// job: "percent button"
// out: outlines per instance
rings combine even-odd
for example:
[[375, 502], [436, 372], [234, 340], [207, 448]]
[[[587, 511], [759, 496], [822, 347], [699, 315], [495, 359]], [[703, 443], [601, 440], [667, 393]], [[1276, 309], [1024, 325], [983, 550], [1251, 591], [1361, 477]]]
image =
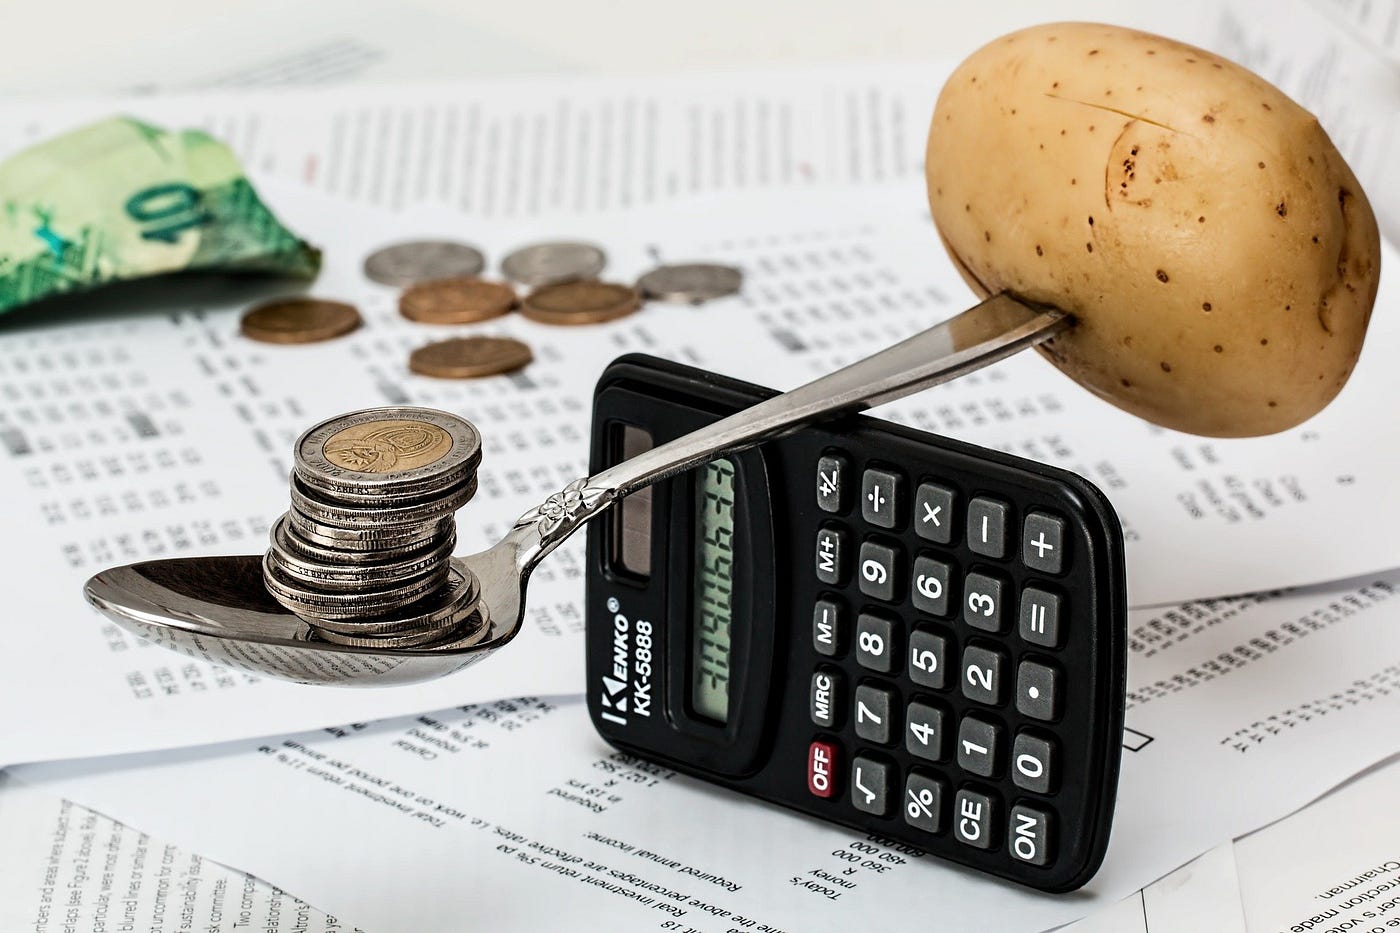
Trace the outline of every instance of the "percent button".
[[943, 799], [945, 795], [945, 782], [938, 778], [926, 775], [916, 770], [910, 773], [906, 782], [904, 802], [904, 814], [905, 822], [915, 828], [931, 833], [941, 832], [943, 828]]

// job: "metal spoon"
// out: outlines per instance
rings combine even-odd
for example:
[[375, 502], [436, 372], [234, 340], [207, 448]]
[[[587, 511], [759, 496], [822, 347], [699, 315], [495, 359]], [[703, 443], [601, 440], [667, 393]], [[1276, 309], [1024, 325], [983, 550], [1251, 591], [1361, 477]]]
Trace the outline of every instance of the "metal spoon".
[[1001, 293], [955, 317], [862, 360], [589, 477], [578, 479], [521, 517], [499, 544], [453, 563], [477, 576], [486, 622], [465, 637], [423, 647], [397, 649], [335, 645], [317, 639], [308, 624], [270, 597], [262, 582], [261, 555], [172, 559], [143, 562], [102, 571], [88, 581], [84, 590], [90, 602], [114, 621], [144, 638], [202, 660], [295, 682], [349, 685], [383, 685], [416, 682], [451, 674], [487, 656], [515, 637], [522, 623], [528, 577], [537, 563], [576, 530], [618, 500], [657, 481], [820, 420], [891, 401], [990, 364], [1055, 335], [1071, 325], [1071, 317], [1053, 308], [1034, 308]]

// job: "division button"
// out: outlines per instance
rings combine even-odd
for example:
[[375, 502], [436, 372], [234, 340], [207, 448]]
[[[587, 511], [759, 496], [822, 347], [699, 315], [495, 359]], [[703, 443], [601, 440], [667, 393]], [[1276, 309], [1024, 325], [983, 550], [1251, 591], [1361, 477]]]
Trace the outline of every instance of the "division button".
[[893, 643], [895, 635], [893, 620], [869, 613], [860, 613], [857, 618], [855, 638], [856, 660], [862, 667], [883, 673], [890, 673], [894, 668], [895, 647]]
[[865, 596], [885, 601], [895, 601], [900, 594], [899, 584], [900, 554], [896, 546], [876, 541], [866, 541], [861, 544], [858, 561], [859, 589]]
[[968, 573], [964, 583], [963, 610], [964, 620], [969, 626], [989, 632], [999, 633], [1003, 630], [1004, 610], [1003, 612], [1005, 584], [1000, 578], [981, 573]]
[[1023, 731], [1016, 735], [1012, 748], [1011, 779], [1016, 786], [1032, 793], [1049, 794], [1054, 786], [1056, 762], [1055, 744], [1053, 740]]
[[861, 505], [862, 515], [866, 522], [881, 528], [895, 528], [903, 508], [903, 479], [898, 474], [885, 470], [872, 468], [864, 471], [861, 489]]
[[841, 698], [841, 675], [837, 672], [819, 668], [812, 676], [810, 700], [810, 716], [813, 724], [821, 728], [830, 729], [835, 728], [839, 714]]
[[1050, 814], [1036, 808], [1018, 804], [1011, 809], [1008, 830], [1009, 849], [1013, 859], [1037, 866], [1046, 866], [1051, 860]]
[[1006, 554], [1006, 532], [1010, 515], [1010, 506], [998, 500], [982, 497], [975, 497], [968, 504], [966, 527], [968, 546], [976, 554], [995, 559], [1002, 559]]
[[818, 530], [816, 542], [815, 564], [817, 577], [820, 581], [829, 585], [839, 585], [843, 582], [845, 574], [845, 552], [848, 533], [837, 525], [826, 525]]
[[943, 709], [923, 702], [915, 701], [909, 704], [906, 713], [906, 748], [915, 756], [934, 762], [942, 761], [946, 756], [946, 715]]
[[817, 501], [820, 509], [829, 513], [843, 513], [847, 506], [845, 488], [849, 467], [847, 459], [839, 454], [832, 453], [820, 457], [817, 467], [816, 486]]
[[995, 822], [996, 801], [993, 796], [965, 788], [957, 792], [954, 805], [954, 836], [962, 843], [981, 849], [990, 849], [994, 846], [993, 829]]
[[846, 623], [843, 606], [836, 601], [824, 598], [815, 601], [813, 617], [813, 647], [820, 654], [830, 657], [836, 657], [844, 647]]
[[912, 601], [915, 608], [925, 614], [942, 617], [948, 615], [949, 593], [952, 569], [948, 564], [925, 555], [920, 555], [915, 558], [913, 569], [913, 578]]
[[836, 795], [835, 778], [839, 755], [838, 745], [822, 741], [813, 741], [809, 748], [807, 767], [807, 784], [809, 792], [819, 798], [828, 799]]
[[895, 731], [894, 696], [889, 689], [863, 683], [856, 688], [854, 700], [855, 735], [864, 740], [879, 744], [888, 744], [892, 742]]
[[1065, 565], [1067, 540], [1066, 535], [1066, 522], [1061, 518], [1045, 512], [1033, 511], [1026, 516], [1023, 527], [1022, 544], [1022, 560], [1027, 567], [1036, 571], [1052, 574], [1059, 574]]
[[1002, 684], [1006, 663], [1006, 656], [998, 650], [971, 646], [964, 651], [962, 669], [962, 693], [969, 699], [990, 705], [1000, 705], [1002, 696]]
[[930, 483], [919, 484], [915, 497], [913, 523], [916, 533], [920, 537], [938, 544], [951, 544], [953, 540], [955, 493], [951, 490], [941, 485]]
[[944, 637], [924, 630], [915, 630], [910, 636], [910, 652], [909, 677], [915, 684], [935, 690], [943, 690], [946, 685], [946, 672], [947, 642]]
[[1021, 636], [1027, 642], [1049, 648], [1058, 648], [1061, 644], [1061, 598], [1056, 594], [1028, 585], [1021, 596], [1018, 628]]
[[1053, 721], [1059, 716], [1059, 675], [1056, 668], [1027, 659], [1019, 664], [1017, 673], [1016, 710], [1027, 716], [1044, 721]]
[[967, 715], [960, 723], [956, 758], [959, 766], [970, 773], [985, 777], [995, 777], [1001, 769], [1002, 726], [973, 715]]
[[853, 758], [852, 771], [851, 800], [856, 809], [877, 816], [886, 816], [890, 810], [890, 789], [893, 778], [893, 766], [861, 756]]
[[906, 781], [904, 803], [904, 816], [906, 824], [929, 833], [940, 833], [943, 828], [943, 800], [946, 794], [946, 783], [939, 778], [912, 771]]

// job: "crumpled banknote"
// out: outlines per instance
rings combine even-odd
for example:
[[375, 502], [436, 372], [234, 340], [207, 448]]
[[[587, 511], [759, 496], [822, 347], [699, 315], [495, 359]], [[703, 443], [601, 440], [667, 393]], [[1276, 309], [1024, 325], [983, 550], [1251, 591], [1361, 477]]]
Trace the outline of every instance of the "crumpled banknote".
[[115, 117], [55, 137], [0, 162], [0, 313], [47, 297], [122, 281], [181, 271], [258, 272], [312, 279], [320, 268], [320, 252], [284, 227], [258, 196], [229, 147], [198, 130], [169, 131], [126, 117]]

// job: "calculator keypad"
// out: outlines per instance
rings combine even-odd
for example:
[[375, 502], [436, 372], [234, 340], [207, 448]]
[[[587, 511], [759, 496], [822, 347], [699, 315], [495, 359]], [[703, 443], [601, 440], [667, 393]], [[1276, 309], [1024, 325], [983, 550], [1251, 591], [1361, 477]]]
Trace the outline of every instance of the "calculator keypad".
[[[1062, 503], [1002, 495], [938, 475], [925, 475], [918, 464], [862, 463], [854, 450], [825, 450], [816, 465], [829, 486], [859, 476], [859, 499], [835, 507], [837, 492], [820, 499], [826, 515], [819, 524], [812, 646], [831, 712], [816, 716], [817, 681], [813, 680], [813, 725], [839, 735], [838, 745], [849, 751], [848, 785], [831, 805], [903, 823], [903, 838], [953, 857], [968, 849], [1044, 871], [1056, 866], [1063, 769], [1083, 766], [1063, 759], [1062, 721], [1076, 687], [1059, 659], [1077, 632], [1068, 597], [1076, 571], [1075, 530]], [[838, 682], [823, 661], [838, 662], [850, 675], [849, 693], [839, 698]], [[855, 618], [848, 635], [842, 629], [846, 610]]]

